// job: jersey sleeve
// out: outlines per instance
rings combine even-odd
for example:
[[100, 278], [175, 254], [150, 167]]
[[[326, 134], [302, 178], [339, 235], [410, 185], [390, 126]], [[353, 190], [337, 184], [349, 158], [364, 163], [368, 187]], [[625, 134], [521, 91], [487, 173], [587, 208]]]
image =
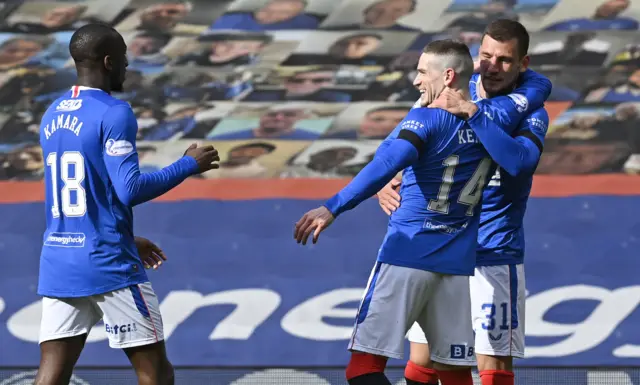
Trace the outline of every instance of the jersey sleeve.
[[478, 122], [468, 122], [487, 151], [496, 163], [510, 175], [515, 176], [525, 173], [533, 173], [537, 165], [543, 150], [544, 141], [549, 121], [548, 114], [544, 108], [539, 108], [524, 119], [517, 129], [513, 138], [493, 122], [486, 124], [478, 124]]
[[139, 167], [139, 160], [136, 147], [137, 123], [135, 116], [128, 105], [119, 104], [109, 108], [102, 119], [103, 141], [103, 159], [112, 185], [119, 200], [128, 206], [132, 206], [154, 199], [175, 187], [197, 170], [195, 159], [186, 156], [167, 167], [155, 172], [141, 174]]
[[324, 206], [336, 217], [345, 211], [352, 209], [377, 192], [401, 171], [416, 161], [419, 157], [420, 149], [423, 145], [423, 139], [427, 137], [425, 127], [421, 127], [418, 120], [413, 120], [410, 113], [381, 144], [377, 150], [372, 161], [364, 167], [348, 185], [326, 202]]
[[522, 74], [518, 87], [511, 93], [505, 96], [499, 96], [477, 102], [478, 110], [472, 117], [487, 122], [491, 119], [510, 134], [516, 129], [522, 120], [532, 112], [542, 107], [550, 95], [553, 86], [548, 78], [532, 70], [528, 69]]

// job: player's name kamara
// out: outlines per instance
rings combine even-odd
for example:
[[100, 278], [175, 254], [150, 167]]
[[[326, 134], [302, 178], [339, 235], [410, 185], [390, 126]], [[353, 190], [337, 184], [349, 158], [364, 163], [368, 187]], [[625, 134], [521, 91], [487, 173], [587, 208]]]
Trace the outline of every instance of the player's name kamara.
[[475, 134], [472, 129], [468, 128], [469, 129], [462, 129], [458, 130], [458, 136], [459, 144], [471, 144], [478, 143], [478, 141]]
[[68, 114], [59, 114], [48, 124], [43, 128], [46, 140], [48, 139], [59, 129], [66, 129], [71, 131], [77, 136], [78, 136], [83, 125], [83, 122], [76, 117]]

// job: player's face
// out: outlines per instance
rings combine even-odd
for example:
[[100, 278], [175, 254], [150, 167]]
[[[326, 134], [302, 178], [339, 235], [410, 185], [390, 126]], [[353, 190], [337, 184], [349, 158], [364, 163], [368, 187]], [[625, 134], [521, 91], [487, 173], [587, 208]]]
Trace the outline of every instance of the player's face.
[[293, 129], [295, 123], [305, 117], [305, 113], [303, 110], [295, 109], [288, 110], [270, 111], [261, 116], [260, 121], [260, 126], [261, 130], [270, 133], [286, 132]]
[[517, 41], [515, 38], [504, 42], [500, 42], [487, 35], [482, 40], [479, 54], [480, 64], [480, 71], [482, 82], [482, 86], [489, 97], [504, 93], [510, 92], [514, 87], [520, 72], [526, 70], [529, 60], [529, 56], [519, 57]]
[[294, 75], [286, 80], [284, 86], [289, 94], [300, 95], [306, 95], [311, 94], [323, 88], [330, 87], [333, 83], [334, 73], [329, 71], [322, 72], [311, 72]]
[[419, 60], [417, 68], [417, 74], [412, 85], [417, 88], [421, 95], [420, 98], [420, 103], [423, 107], [428, 105], [435, 100], [445, 87], [444, 80], [444, 74], [441, 67], [441, 61], [435, 56], [431, 54], [423, 53]]
[[358, 36], [338, 41], [332, 48], [330, 51], [335, 54], [350, 59], [359, 59], [369, 54], [377, 49], [380, 44], [380, 40], [372, 36]]
[[407, 112], [408, 111], [394, 110], [379, 110], [381, 111], [376, 111], [366, 114], [360, 126], [359, 135], [366, 138], [384, 138], [402, 121]]
[[385, 0], [372, 5], [365, 14], [365, 22], [367, 25], [380, 26], [386, 26], [393, 25], [399, 18], [408, 14], [411, 12], [412, 4], [411, 0]]
[[254, 14], [255, 19], [261, 24], [272, 24], [288, 20], [300, 14], [304, 9], [304, 4], [297, 0], [277, 0], [269, 3]]
[[124, 89], [124, 83], [126, 79], [126, 69], [128, 66], [128, 61], [126, 55], [127, 47], [121, 37], [118, 46], [114, 50], [114, 54], [110, 55], [111, 61], [111, 69], [108, 68], [111, 91], [118, 92], [122, 92]]
[[261, 50], [263, 43], [259, 41], [251, 40], [240, 40], [236, 41], [216, 42], [211, 44], [211, 53], [208, 59], [213, 63], [220, 63], [235, 59], [243, 56], [257, 53]]

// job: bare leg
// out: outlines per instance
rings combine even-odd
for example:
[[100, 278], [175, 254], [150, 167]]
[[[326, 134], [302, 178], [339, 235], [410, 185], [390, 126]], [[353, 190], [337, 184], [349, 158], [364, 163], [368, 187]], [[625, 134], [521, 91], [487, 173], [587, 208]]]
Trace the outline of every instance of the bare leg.
[[41, 356], [40, 363], [35, 382], [35, 385], [68, 385], [72, 375], [74, 367], [83, 349], [88, 334], [55, 340], [46, 341], [40, 344]]

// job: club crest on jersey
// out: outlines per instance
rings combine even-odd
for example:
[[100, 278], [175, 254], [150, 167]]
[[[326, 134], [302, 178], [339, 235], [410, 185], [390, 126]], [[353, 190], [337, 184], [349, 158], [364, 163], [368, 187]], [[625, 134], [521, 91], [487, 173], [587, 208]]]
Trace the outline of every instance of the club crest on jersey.
[[81, 108], [82, 104], [82, 100], [80, 99], [67, 99], [69, 100], [64, 100], [59, 103], [56, 107], [56, 111], [75, 111]]
[[105, 145], [105, 150], [107, 155], [114, 156], [121, 156], [126, 155], [133, 152], [133, 144], [125, 140], [120, 140], [108, 139]]
[[524, 95], [513, 93], [512, 93], [507, 96], [516, 104], [516, 107], [517, 111], [522, 113], [528, 109], [528, 104], [529, 104], [528, 100]]

